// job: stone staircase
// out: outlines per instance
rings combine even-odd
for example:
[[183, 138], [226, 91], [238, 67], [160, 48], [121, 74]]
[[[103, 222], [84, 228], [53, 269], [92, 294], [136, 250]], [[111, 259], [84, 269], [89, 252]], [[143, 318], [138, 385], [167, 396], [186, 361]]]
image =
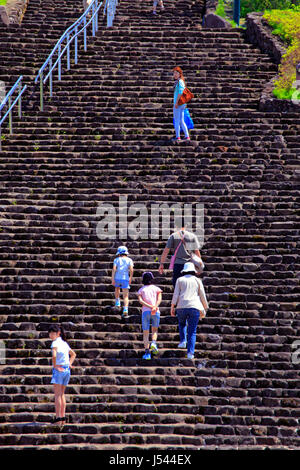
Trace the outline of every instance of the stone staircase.
[[[1, 366], [0, 389], [0, 444], [2, 449], [271, 449], [299, 448], [299, 366], [291, 361], [292, 343], [299, 338], [299, 282], [297, 277], [299, 228], [296, 211], [300, 119], [298, 115], [258, 112], [258, 102], [263, 85], [276, 74], [276, 66], [255, 47], [245, 42], [243, 30], [213, 30], [201, 28], [202, 2], [165, 0], [166, 11], [152, 18], [151, 3], [123, 1], [119, 5], [114, 27], [108, 30], [102, 25], [85, 53], [81, 44], [78, 64], [54, 83], [53, 99], [45, 98], [45, 112], [39, 112], [37, 90], [33, 88], [24, 106], [25, 118], [15, 124], [15, 135], [5, 134], [0, 161], [0, 292], [0, 338], [6, 345], [6, 362]], [[121, 240], [100, 241], [96, 233], [98, 204], [105, 202], [118, 206], [119, 195], [127, 195], [129, 205], [141, 202], [149, 207], [154, 203], [203, 203], [205, 211], [205, 244], [201, 251], [206, 267], [203, 279], [210, 305], [208, 316], [199, 324], [195, 360], [185, 359], [185, 351], [176, 349], [179, 340], [176, 320], [168, 316], [172, 290], [170, 272], [161, 277], [156, 271], [165, 240], [125, 240], [136, 267], [130, 298], [130, 317], [124, 321], [112, 306], [113, 292], [110, 279], [113, 256]], [[29, 84], [63, 31], [81, 15], [81, 1], [69, 2], [63, 11], [60, 2], [31, 0], [21, 28], [0, 26], [0, 79], [12, 85], [21, 73]], [[61, 429], [49, 423], [54, 413], [48, 324], [59, 321], [68, 329], [69, 344], [78, 353], [67, 392], [68, 424]], [[144, 270], [152, 270], [163, 291], [162, 316], [158, 341], [160, 354], [150, 361], [143, 361], [140, 309], [135, 297]], [[172, 67], [180, 64], [196, 97], [189, 107], [195, 125], [191, 142], [172, 145]]]

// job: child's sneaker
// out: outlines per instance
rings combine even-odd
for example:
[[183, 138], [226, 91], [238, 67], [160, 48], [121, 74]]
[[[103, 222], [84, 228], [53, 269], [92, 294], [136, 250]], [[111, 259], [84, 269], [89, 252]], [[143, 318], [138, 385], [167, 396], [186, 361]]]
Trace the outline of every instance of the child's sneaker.
[[120, 299], [116, 299], [115, 302], [115, 307], [120, 307], [121, 305]]
[[184, 342], [181, 342], [178, 344], [178, 348], [181, 349], [185, 349], [187, 345], [187, 343], [183, 341]]
[[157, 346], [155, 342], [152, 342], [150, 348], [151, 352], [155, 355], [159, 354], [158, 353], [158, 349]]
[[128, 307], [124, 307], [123, 310], [122, 316], [124, 317], [128, 317]]
[[146, 360], [151, 360], [151, 354], [149, 350], [146, 350], [144, 356], [143, 354], [143, 359]]
[[188, 359], [194, 359], [194, 355], [192, 353], [188, 353], [187, 356]]

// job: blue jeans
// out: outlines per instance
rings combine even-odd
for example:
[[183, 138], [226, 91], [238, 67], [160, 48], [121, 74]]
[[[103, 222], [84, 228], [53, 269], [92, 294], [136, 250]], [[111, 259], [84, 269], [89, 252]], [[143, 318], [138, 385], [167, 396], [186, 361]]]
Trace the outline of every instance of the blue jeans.
[[143, 311], [142, 314], [142, 330], [145, 331], [149, 331], [150, 329], [150, 322], [152, 326], [153, 327], [159, 328], [160, 318], [160, 312], [157, 311], [155, 315], [151, 315], [151, 311]]
[[190, 136], [189, 135], [188, 129], [185, 123], [184, 118], [184, 110], [186, 106], [186, 104], [177, 107], [176, 109], [174, 105], [173, 112], [175, 122], [175, 126], [176, 138], [180, 137], [180, 128], [182, 129], [186, 137]]
[[196, 336], [197, 326], [199, 321], [200, 315], [200, 311], [194, 308], [185, 308], [181, 309], [176, 309], [177, 319], [178, 317], [179, 330], [180, 342], [187, 342], [187, 352], [193, 354], [195, 350]]
[[178, 278], [182, 276], [181, 270], [183, 269], [184, 265], [182, 264], [174, 264], [173, 270], [173, 274], [172, 281], [173, 287], [175, 287], [176, 282]]

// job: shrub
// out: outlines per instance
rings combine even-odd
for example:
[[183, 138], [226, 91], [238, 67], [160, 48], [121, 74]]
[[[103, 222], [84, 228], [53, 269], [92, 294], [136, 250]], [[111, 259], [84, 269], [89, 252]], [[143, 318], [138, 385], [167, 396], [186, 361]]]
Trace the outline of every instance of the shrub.
[[245, 17], [247, 13], [256, 12], [262, 12], [266, 10], [276, 9], [281, 10], [290, 9], [294, 5], [299, 5], [299, 0], [241, 0], [241, 17]]
[[296, 79], [296, 66], [300, 61], [300, 6], [292, 6], [291, 9], [284, 11], [278, 10], [266, 11], [263, 17], [264, 17], [273, 28], [273, 33], [281, 37], [289, 46], [285, 55], [283, 55], [281, 63], [279, 66], [279, 78], [275, 82], [275, 88], [273, 92], [276, 97], [280, 99], [291, 99], [296, 90], [293, 86], [293, 84]]

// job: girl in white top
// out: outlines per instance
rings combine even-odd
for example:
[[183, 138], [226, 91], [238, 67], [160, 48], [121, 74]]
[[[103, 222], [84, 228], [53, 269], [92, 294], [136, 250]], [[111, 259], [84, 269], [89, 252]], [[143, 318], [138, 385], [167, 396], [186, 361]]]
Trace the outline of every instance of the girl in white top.
[[70, 376], [70, 368], [75, 360], [76, 354], [70, 347], [66, 341], [65, 333], [63, 327], [56, 324], [49, 327], [49, 336], [52, 341], [51, 347], [52, 351], [52, 366], [53, 364], [52, 378], [51, 382], [54, 386], [55, 404], [56, 417], [53, 422], [56, 423], [61, 422], [62, 425], [65, 424], [65, 412], [66, 406], [65, 389], [69, 382]]

